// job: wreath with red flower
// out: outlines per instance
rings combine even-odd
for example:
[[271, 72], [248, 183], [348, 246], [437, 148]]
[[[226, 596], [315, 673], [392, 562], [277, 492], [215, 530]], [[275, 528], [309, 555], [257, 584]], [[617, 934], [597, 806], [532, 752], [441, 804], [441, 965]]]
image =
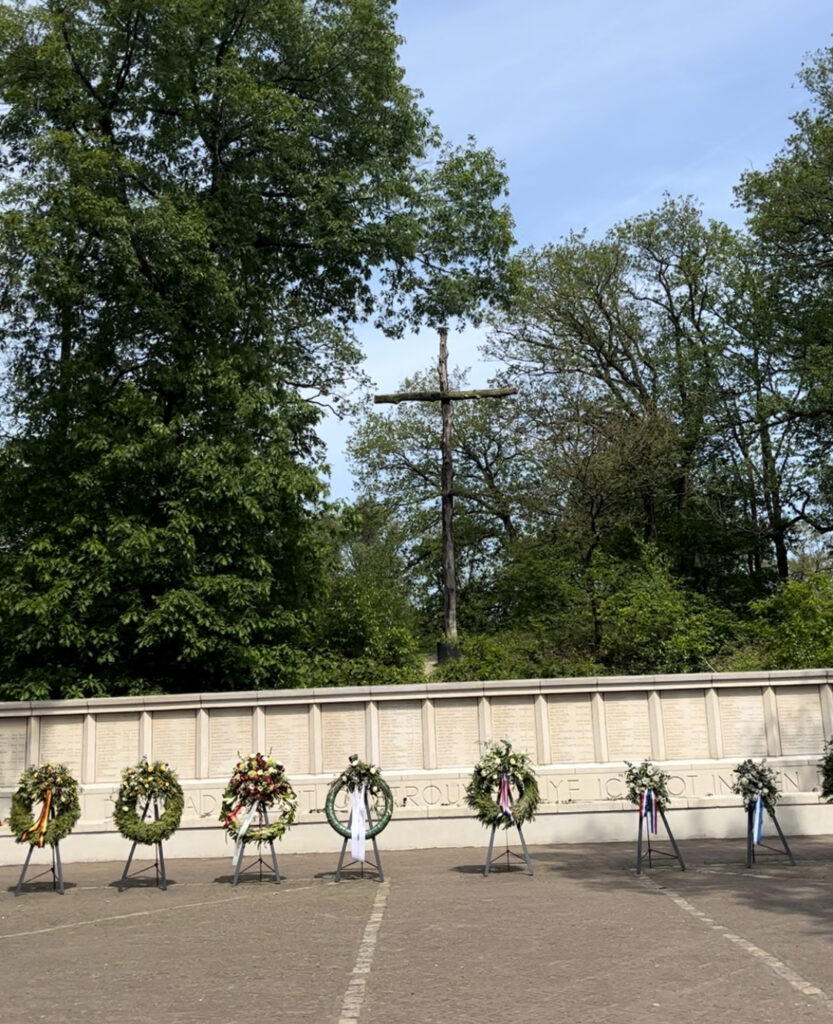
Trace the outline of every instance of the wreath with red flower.
[[[281, 838], [295, 820], [298, 806], [297, 797], [285, 773], [283, 764], [270, 757], [257, 753], [238, 761], [224, 792], [219, 819], [232, 837], [244, 843], [257, 843], [270, 842]], [[257, 823], [249, 826], [241, 835], [243, 822], [253, 807], [257, 807], [256, 817]], [[265, 812], [267, 808], [275, 811], [267, 825]]]

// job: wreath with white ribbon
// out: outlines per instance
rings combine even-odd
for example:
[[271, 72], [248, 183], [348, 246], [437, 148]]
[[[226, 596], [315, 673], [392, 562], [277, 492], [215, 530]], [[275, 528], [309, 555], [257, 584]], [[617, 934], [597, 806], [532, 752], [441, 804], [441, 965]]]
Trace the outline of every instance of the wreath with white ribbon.
[[[167, 763], [156, 761], [151, 764], [145, 758], [136, 765], [122, 770], [122, 779], [113, 814], [114, 821], [121, 835], [133, 842], [150, 845], [167, 840], [179, 826], [184, 806], [184, 795], [175, 772], [171, 770]], [[160, 803], [164, 806], [159, 818], [144, 820], [153, 804], [155, 813]], [[141, 818], [138, 812], [139, 801], [145, 801], [145, 807]]]
[[475, 811], [477, 819], [485, 826], [499, 825], [504, 828], [522, 824], [533, 819], [540, 802], [539, 788], [529, 755], [513, 750], [510, 742], [503, 740], [489, 747], [474, 767], [465, 795], [466, 804]]
[[[240, 844], [271, 842], [281, 838], [295, 820], [298, 806], [297, 797], [285, 773], [283, 765], [270, 757], [257, 753], [237, 762], [224, 793], [219, 818], [227, 832]], [[255, 817], [265, 819], [264, 811], [268, 808], [276, 812], [267, 825], [264, 820], [254, 821]]]
[[[8, 824], [18, 843], [28, 842], [33, 846], [55, 845], [70, 834], [81, 815], [78, 784], [65, 765], [48, 763], [28, 768], [21, 776], [18, 787], [12, 798], [11, 808]], [[37, 821], [31, 809], [38, 802], [43, 803]]]
[[[329, 824], [340, 836], [353, 839], [357, 846], [363, 825], [364, 838], [371, 839], [381, 833], [388, 825], [393, 815], [394, 803], [392, 792], [376, 766], [360, 760], [356, 753], [348, 757], [348, 767], [330, 784], [325, 803], [325, 813]], [[336, 807], [337, 798], [344, 788], [353, 798], [351, 808], [351, 824], [346, 824], [339, 819]], [[369, 799], [373, 821], [368, 827], [365, 817], [365, 793]]]

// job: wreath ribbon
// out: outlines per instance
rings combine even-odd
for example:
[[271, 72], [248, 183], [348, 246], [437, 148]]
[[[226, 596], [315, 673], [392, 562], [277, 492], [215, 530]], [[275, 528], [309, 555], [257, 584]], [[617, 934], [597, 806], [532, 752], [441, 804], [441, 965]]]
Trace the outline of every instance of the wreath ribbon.
[[[237, 865], [242, 857], [245, 844], [244, 837], [260, 807], [260, 801], [253, 802], [241, 823], [237, 836], [237, 840], [232, 860], [233, 865]], [[240, 811], [244, 805], [240, 804], [234, 813], [229, 817], [234, 818]]]
[[354, 860], [364, 862], [366, 858], [366, 843], [367, 819], [365, 799], [366, 785], [364, 784], [353, 791], [352, 801], [351, 824], [351, 855]]
[[508, 817], [514, 825], [515, 821], [512, 805], [511, 789], [507, 772], [503, 773], [500, 778], [498, 796], [498, 804], [502, 813]]
[[47, 828], [52, 797], [52, 792], [51, 788], [46, 788], [41, 812], [37, 822], [29, 829], [24, 832], [20, 840], [21, 842], [26, 841], [30, 834], [36, 833], [38, 836], [37, 846], [41, 848], [43, 847]]
[[647, 789], [641, 793], [640, 798], [639, 810], [640, 818], [647, 819], [649, 831], [654, 835], [658, 834], [658, 804], [655, 793], [652, 789]]
[[752, 808], [752, 821], [753, 841], [756, 846], [762, 843], [764, 818], [763, 811], [763, 799], [759, 793]]

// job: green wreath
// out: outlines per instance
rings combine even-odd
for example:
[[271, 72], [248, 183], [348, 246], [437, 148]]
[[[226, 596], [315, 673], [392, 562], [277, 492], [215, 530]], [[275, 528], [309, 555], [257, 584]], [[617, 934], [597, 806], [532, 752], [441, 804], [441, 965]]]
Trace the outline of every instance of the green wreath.
[[[499, 825], [505, 829], [515, 824], [520, 825], [533, 819], [540, 802], [540, 795], [534, 771], [531, 766], [529, 755], [514, 751], [509, 741], [503, 740], [488, 749], [474, 767], [465, 795], [466, 804], [475, 811], [477, 819], [485, 826]], [[504, 774], [517, 792], [517, 797], [512, 803], [512, 815], [503, 811], [494, 796]]]
[[[238, 761], [223, 795], [219, 819], [232, 838], [245, 844], [271, 842], [282, 837], [294, 821], [297, 813], [297, 797], [284, 771], [283, 765], [270, 757], [258, 753]], [[258, 807], [258, 825], [248, 828], [241, 837], [240, 833], [243, 821], [254, 805]], [[272, 807], [280, 807], [280, 813], [269, 824], [265, 824], [263, 810]]]
[[[18, 843], [28, 842], [33, 846], [54, 846], [70, 834], [81, 815], [78, 784], [64, 764], [43, 764], [28, 768], [20, 777], [18, 788], [13, 796], [8, 824]], [[32, 813], [32, 807], [37, 802], [43, 802], [42, 810], [37, 822]]]
[[[179, 826], [184, 808], [184, 795], [176, 774], [166, 763], [157, 761], [150, 764], [144, 759], [136, 765], [122, 770], [122, 780], [114, 809], [113, 818], [119, 832], [127, 839], [135, 843], [150, 845], [161, 842], [169, 838]], [[164, 808], [160, 816], [154, 820], [146, 821], [138, 815], [137, 806], [141, 800], [145, 801], [145, 815], [151, 803], [163, 802]]]
[[325, 813], [329, 824], [337, 833], [345, 838], [350, 838], [352, 834], [351, 829], [338, 818], [335, 805], [338, 796], [344, 788], [349, 794], [354, 792], [364, 785], [369, 796], [377, 798], [372, 803], [373, 823], [366, 831], [366, 838], [371, 839], [381, 833], [388, 825], [393, 815], [394, 803], [392, 792], [376, 766], [360, 761], [358, 755], [349, 756], [348, 767], [330, 784], [325, 803]]

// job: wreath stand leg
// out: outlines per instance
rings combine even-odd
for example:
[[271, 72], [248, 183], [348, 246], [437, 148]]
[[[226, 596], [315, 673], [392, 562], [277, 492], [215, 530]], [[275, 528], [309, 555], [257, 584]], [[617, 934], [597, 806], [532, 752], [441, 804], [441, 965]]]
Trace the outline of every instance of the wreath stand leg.
[[484, 868], [484, 876], [488, 876], [493, 865], [505, 858], [506, 864], [506, 871], [511, 871], [511, 857], [525, 862], [530, 877], [534, 874], [531, 861], [520, 824], [515, 823], [523, 852], [522, 855], [509, 849], [508, 829], [506, 829], [506, 849], [494, 857], [492, 856], [496, 831], [498, 827], [497, 823], [492, 825], [486, 861]]
[[[333, 877], [334, 882], [340, 882], [343, 868], [349, 868], [356, 863], [360, 863], [360, 877], [364, 877], [365, 864], [376, 870], [379, 882], [384, 882], [384, 875], [375, 835], [371, 839], [374, 853], [375, 861], [361, 861], [351, 860], [347, 865], [343, 865], [347, 846], [348, 838], [344, 837], [337, 867]], [[367, 792], [365, 792], [365, 799], [366, 819], [369, 827], [373, 826], [373, 821]], [[351, 810], [347, 826], [352, 827], [352, 819], [353, 815]]]
[[639, 822], [637, 848], [636, 874], [640, 876], [643, 872], [643, 834], [646, 840], [645, 849], [649, 869], [652, 865], [652, 855], [662, 856], [677, 860], [682, 871], [686, 870], [685, 865], [678, 846], [668, 823], [664, 810], [659, 808], [659, 815], [662, 821], [674, 853], [652, 848], [650, 830], [644, 828], [645, 820], [644, 815], [639, 814]]
[[[255, 868], [259, 869], [259, 880], [263, 881], [263, 867], [268, 866], [262, 856], [262, 843], [258, 843], [258, 855], [246, 867], [242, 867], [243, 858], [242, 849], [236, 860], [234, 877], [232, 883], [233, 887], [238, 884], [240, 875]], [[280, 884], [281, 880], [276, 853], [273, 839], [266, 841], [270, 851], [272, 870], [276, 884]], [[268, 827], [270, 823], [266, 807], [261, 802], [258, 812], [259, 822]]]
[[[156, 849], [154, 863], [152, 867], [156, 876], [156, 885], [163, 891], [167, 891], [167, 884], [164, 859], [162, 848], [162, 841], [153, 844]], [[141, 869], [132, 876], [128, 874], [139, 841], [134, 841], [131, 847], [123, 872], [119, 882], [117, 891], [122, 892], [127, 888], [126, 883], [128, 877], [137, 877], [152, 868]], [[151, 800], [147, 800], [140, 820], [144, 822], [150, 808]], [[154, 820], [158, 820], [159, 816], [158, 801], [153, 799]]]
[[[754, 837], [754, 804], [747, 809], [747, 858], [746, 865], [750, 869], [756, 861]], [[797, 865], [774, 811], [767, 811], [774, 824], [783, 849], [779, 849], [760, 843], [767, 849], [786, 856], [792, 866]]]
[[[44, 874], [51, 874], [53, 890], [61, 895], [65, 894], [61, 860], [60, 856], [59, 841], [51, 846], [52, 865], [34, 878], [37, 878]], [[35, 846], [30, 843], [28, 851], [14, 895], [19, 895], [26, 876], [29, 865]], [[55, 817], [54, 808], [50, 807], [50, 819]]]

